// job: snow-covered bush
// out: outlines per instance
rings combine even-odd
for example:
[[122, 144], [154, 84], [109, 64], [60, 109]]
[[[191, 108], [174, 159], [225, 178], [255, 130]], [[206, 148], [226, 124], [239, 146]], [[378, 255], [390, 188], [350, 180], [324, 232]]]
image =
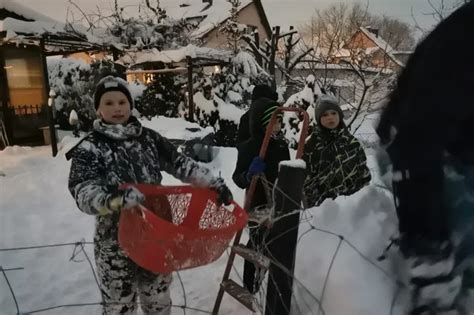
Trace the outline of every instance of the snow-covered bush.
[[[95, 61], [89, 65], [82, 61], [72, 59], [63, 58], [48, 61], [48, 67], [50, 87], [55, 91], [56, 97], [54, 102], [56, 113], [56, 123], [59, 124], [61, 129], [72, 129], [69, 120], [72, 110], [76, 111], [80, 129], [86, 131], [91, 129], [93, 120], [97, 117], [93, 104], [93, 94], [99, 80], [103, 77], [109, 74], [122, 75], [124, 69], [120, 66], [108, 60]], [[135, 84], [131, 84], [130, 87], [132, 97], [136, 97], [140, 94], [141, 88]]]
[[[270, 77], [256, 62], [254, 58], [248, 53], [244, 52], [239, 52], [233, 59], [231, 64], [222, 68], [220, 72], [214, 74], [209, 78], [202, 78], [198, 85], [197, 93], [194, 96], [194, 101], [196, 105], [196, 117], [199, 124], [204, 127], [212, 126], [216, 132], [215, 139], [217, 144], [223, 146], [235, 146], [237, 137], [238, 126], [240, 118], [247, 109], [251, 103], [251, 92], [255, 84], [270, 84]], [[211, 93], [206, 93], [207, 89], [212, 87]]]
[[182, 88], [185, 79], [181, 76], [165, 75], [156, 76], [154, 80], [148, 84], [143, 92], [143, 95], [136, 101], [136, 107], [140, 114], [150, 119], [155, 116], [178, 117], [179, 109], [183, 107], [184, 99], [184, 95]]
[[[302, 90], [290, 96], [283, 106], [295, 107], [299, 107], [305, 110], [308, 114], [310, 121], [310, 126], [308, 131], [308, 135], [313, 128], [315, 122], [314, 119], [315, 107], [316, 101], [322, 92], [316, 79], [313, 75], [309, 75], [305, 80], [305, 84]], [[302, 127], [302, 117], [298, 117], [297, 113], [285, 113], [283, 120], [283, 127], [282, 129], [286, 139], [290, 142], [290, 147], [296, 147], [298, 143]]]

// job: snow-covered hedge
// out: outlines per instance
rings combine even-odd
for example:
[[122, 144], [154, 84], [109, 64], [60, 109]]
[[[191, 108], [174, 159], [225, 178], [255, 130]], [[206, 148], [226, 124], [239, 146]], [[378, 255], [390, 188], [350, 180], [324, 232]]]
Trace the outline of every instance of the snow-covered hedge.
[[[48, 66], [50, 87], [55, 91], [56, 97], [54, 102], [56, 113], [56, 121], [60, 126], [61, 129], [71, 129], [72, 127], [69, 123], [69, 119], [72, 109], [77, 113], [80, 129], [86, 131], [91, 128], [93, 120], [97, 118], [93, 103], [93, 94], [99, 80], [104, 76], [110, 74], [120, 75], [124, 71], [121, 67], [108, 60], [95, 61], [91, 65], [79, 60], [65, 58], [48, 60]], [[136, 98], [143, 92], [143, 87], [138, 84], [129, 84], [132, 96]]]
[[[201, 83], [197, 84], [198, 87], [197, 92], [194, 96], [194, 101], [196, 105], [196, 118], [202, 127], [212, 126], [216, 134], [215, 139], [217, 144], [223, 146], [235, 146], [237, 137], [238, 125], [241, 117], [249, 107], [251, 103], [251, 93], [255, 85], [260, 84], [270, 84], [270, 77], [257, 63], [249, 53], [240, 51], [233, 59], [231, 64], [222, 68], [220, 72], [214, 74], [209, 78], [203, 78]], [[207, 89], [211, 89], [211, 93], [206, 92]]]

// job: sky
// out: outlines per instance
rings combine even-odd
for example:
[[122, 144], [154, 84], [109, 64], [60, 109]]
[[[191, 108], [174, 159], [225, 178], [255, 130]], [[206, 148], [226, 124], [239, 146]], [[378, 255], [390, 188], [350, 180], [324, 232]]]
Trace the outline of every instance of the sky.
[[[368, 4], [369, 11], [375, 14], [384, 14], [401, 20], [414, 25], [414, 18], [421, 27], [428, 30], [435, 24], [435, 20], [428, 14], [434, 11], [430, 6], [428, 0], [344, 0], [340, 1], [334, 0], [262, 0], [267, 15], [271, 25], [280, 25], [283, 29], [287, 29], [291, 24], [296, 27], [309, 21], [316, 8], [323, 9], [334, 3], [343, 2], [348, 3], [360, 2], [364, 4]], [[52, 17], [58, 20], [65, 20], [68, 6], [71, 6], [68, 0], [14, 0], [44, 14]], [[96, 11], [96, 7], [106, 8], [110, 6], [111, 0], [72, 0], [85, 11], [90, 12]], [[119, 4], [128, 5], [138, 3], [138, 0], [119, 0]], [[444, 0], [446, 8], [461, 0]], [[442, 0], [430, 0], [437, 8]]]
[[[280, 24], [281, 25], [289, 24], [298, 25], [307, 22], [316, 9], [323, 9], [335, 3], [342, 2], [349, 4], [358, 2], [368, 6], [370, 12], [376, 14], [385, 15], [396, 18], [413, 25], [415, 25], [414, 18], [420, 26], [427, 29], [431, 28], [436, 22], [430, 14], [434, 11], [430, 6], [428, 0], [346, 0], [342, 1], [330, 0], [262, 0], [272, 25]], [[445, 0], [444, 2], [447, 8], [451, 6], [459, 0]], [[433, 0], [431, 1], [437, 8], [442, 0]]]

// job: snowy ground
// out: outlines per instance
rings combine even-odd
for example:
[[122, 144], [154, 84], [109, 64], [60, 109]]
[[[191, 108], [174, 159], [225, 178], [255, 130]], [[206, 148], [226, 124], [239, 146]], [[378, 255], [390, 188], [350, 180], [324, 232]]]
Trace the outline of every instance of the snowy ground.
[[[365, 259], [375, 262], [395, 229], [395, 221], [391, 195], [385, 190], [377, 186], [377, 178], [373, 157], [368, 149], [369, 163], [375, 176], [374, 183], [352, 196], [326, 201], [321, 207], [308, 210], [303, 213], [298, 246], [295, 276], [294, 314], [318, 314], [318, 299], [323, 301], [323, 314], [332, 315], [356, 314], [365, 315], [389, 314], [396, 290], [394, 280], [384, 274], [379, 268], [389, 270], [388, 264], [375, 266]], [[94, 218], [79, 211], [67, 189], [69, 162], [65, 159], [63, 150], [56, 158], [52, 158], [49, 147], [10, 147], [0, 152], [0, 169], [6, 176], [0, 176], [0, 249], [92, 241]], [[43, 248], [0, 251], [0, 265], [4, 270], [4, 278], [0, 272], [0, 315], [16, 314], [16, 302], [21, 314], [46, 309], [42, 314], [98, 314], [100, 308], [96, 305], [80, 305], [73, 307], [48, 309], [60, 305], [99, 303], [100, 297], [88, 259], [93, 260], [92, 245], [84, 244], [85, 253], [73, 245]], [[172, 314], [204, 314], [200, 310], [208, 312], [212, 309], [227, 258], [226, 254], [213, 264], [179, 273], [183, 286], [175, 273], [172, 295], [174, 305], [187, 307], [186, 312], [180, 307], [173, 308]], [[219, 148], [218, 157], [208, 166], [223, 176], [239, 202], [243, 201], [243, 192], [234, 185], [231, 179], [237, 153], [234, 148]], [[245, 308], [226, 295], [221, 308], [221, 314], [250, 314]], [[163, 129], [158, 120], [146, 124], [158, 130]], [[344, 236], [345, 241], [338, 246], [341, 238], [316, 229], [321, 229]], [[237, 258], [235, 266], [238, 273], [242, 272], [242, 261]], [[175, 184], [176, 180], [166, 176], [164, 182]], [[240, 276], [233, 273], [231, 277], [238, 280]], [[173, 133], [168, 129], [167, 136], [172, 137]], [[12, 288], [15, 296], [10, 293], [9, 284]], [[400, 314], [396, 307], [394, 314]]]

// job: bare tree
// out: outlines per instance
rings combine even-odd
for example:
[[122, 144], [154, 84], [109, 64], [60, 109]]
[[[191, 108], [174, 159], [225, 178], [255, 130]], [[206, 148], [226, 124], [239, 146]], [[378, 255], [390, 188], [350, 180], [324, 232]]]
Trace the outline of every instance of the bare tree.
[[[395, 19], [383, 16], [378, 17], [369, 13], [367, 7], [357, 4], [350, 6], [342, 3], [333, 5], [325, 10], [317, 10], [311, 21], [302, 29], [304, 50], [310, 47], [314, 49], [304, 61], [311, 74], [315, 76], [322, 91], [337, 93], [337, 89], [342, 83], [353, 86], [353, 98], [347, 99], [344, 95], [338, 94], [341, 102], [353, 107], [352, 116], [349, 120], [348, 126], [354, 131], [358, 129], [365, 115], [372, 109], [383, 101], [390, 91], [390, 85], [398, 70], [404, 65], [392, 54], [398, 49], [412, 48], [414, 41], [411, 35], [412, 29], [406, 24]], [[368, 47], [365, 43], [367, 31], [377, 42], [377, 47]]]
[[307, 43], [312, 42], [317, 44], [317, 47], [324, 48], [327, 54], [331, 54], [332, 50], [337, 49], [344, 43], [362, 26], [369, 26], [379, 31], [379, 35], [392, 47], [396, 50], [402, 50], [411, 49], [415, 42], [413, 34], [414, 29], [408, 24], [397, 19], [383, 15], [377, 16], [370, 13], [367, 6], [357, 3], [350, 5], [343, 3], [337, 3], [323, 10], [316, 10], [309, 22], [300, 29], [300, 32]]
[[[449, 1], [443, 0], [426, 0], [430, 7], [430, 12], [423, 13], [423, 15], [432, 17], [435, 24], [439, 23], [443, 20], [459, 7], [469, 2], [471, 0], [459, 0]], [[417, 19], [414, 13], [413, 6], [411, 9], [411, 15], [416, 29], [424, 35], [428, 33], [430, 30], [423, 27], [419, 24]]]

